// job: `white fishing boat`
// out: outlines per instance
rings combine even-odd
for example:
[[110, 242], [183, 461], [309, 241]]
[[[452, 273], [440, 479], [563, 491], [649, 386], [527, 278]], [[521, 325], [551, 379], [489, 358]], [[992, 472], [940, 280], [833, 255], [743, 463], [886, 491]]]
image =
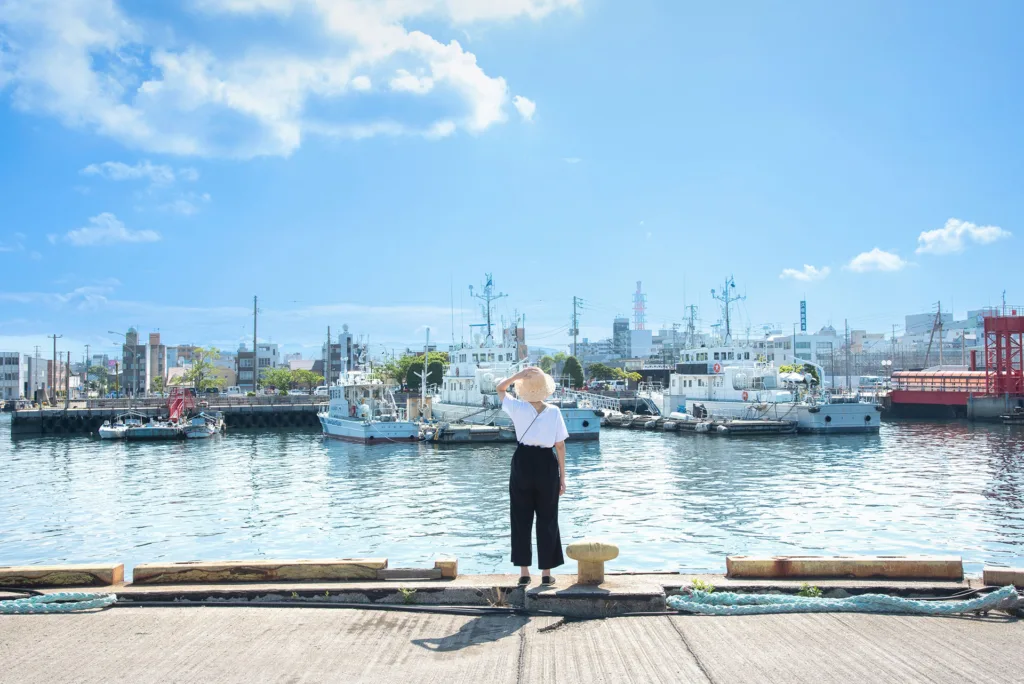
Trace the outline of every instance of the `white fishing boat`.
[[218, 413], [206, 413], [204, 412], [192, 417], [183, 427], [184, 436], [188, 439], [203, 439], [211, 437], [222, 432], [224, 427], [224, 422], [222, 416]]
[[820, 378], [823, 370], [811, 364], [806, 364], [814, 372], [802, 373], [782, 373], [770, 362], [739, 362], [732, 365], [713, 364], [702, 370], [693, 364], [679, 364], [683, 372], [671, 373], [668, 387], [662, 392], [648, 390], [650, 399], [657, 404], [663, 415], [683, 413], [699, 418], [762, 419], [796, 421], [798, 432], [828, 433], [849, 432], [879, 432], [882, 406], [874, 401], [856, 396], [840, 397], [821, 391], [815, 375]]
[[398, 407], [390, 390], [379, 380], [371, 379], [361, 371], [351, 371], [343, 374], [339, 382], [329, 388], [329, 401], [326, 410], [318, 414], [325, 437], [368, 444], [381, 443], [410, 442], [419, 439], [419, 428], [417, 424], [405, 419]]
[[[527, 365], [521, 358], [517, 324], [502, 332], [498, 342], [492, 334], [491, 303], [495, 298], [492, 279], [489, 275], [482, 295], [477, 295], [485, 304], [486, 325], [474, 326], [482, 330], [473, 342], [453, 345], [449, 353], [449, 364], [439, 386], [429, 388], [431, 413], [434, 421], [503, 427], [512, 426], [511, 419], [501, 408], [495, 385], [503, 379], [513, 375]], [[600, 439], [600, 416], [591, 408], [580, 408], [570, 401], [566, 401], [559, 407], [571, 439]]]

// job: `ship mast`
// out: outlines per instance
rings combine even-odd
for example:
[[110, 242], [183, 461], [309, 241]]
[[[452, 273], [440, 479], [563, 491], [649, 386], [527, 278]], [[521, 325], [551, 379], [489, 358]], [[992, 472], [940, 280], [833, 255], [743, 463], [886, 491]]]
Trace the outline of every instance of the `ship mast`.
[[734, 277], [730, 276], [726, 278], [724, 288], [721, 295], [717, 294], [715, 289], [711, 290], [712, 297], [717, 300], [723, 302], [724, 322], [726, 329], [724, 344], [727, 345], [731, 344], [730, 304], [734, 302], [745, 300], [746, 296], [733, 295], [731, 291], [735, 289]]
[[492, 339], [492, 323], [491, 302], [507, 296], [503, 293], [494, 294], [493, 275], [487, 272], [486, 277], [486, 283], [481, 294], [474, 293], [472, 284], [469, 287], [471, 296], [484, 302], [482, 308], [486, 314], [487, 336], [488, 339]]

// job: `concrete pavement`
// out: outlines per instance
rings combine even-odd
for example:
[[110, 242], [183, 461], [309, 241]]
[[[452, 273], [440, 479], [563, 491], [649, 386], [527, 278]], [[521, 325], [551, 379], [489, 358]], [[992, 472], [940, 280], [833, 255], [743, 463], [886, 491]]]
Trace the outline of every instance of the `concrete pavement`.
[[950, 618], [829, 614], [737, 617], [649, 616], [573, 622], [554, 617], [489, 615], [480, 617], [351, 609], [189, 606], [116, 608], [88, 614], [0, 616], [0, 681], [5, 683], [218, 682], [433, 682], [456, 683], [582, 682], [812, 682], [816, 684], [875, 681], [968, 682], [1024, 682], [1024, 624], [1005, 616]]

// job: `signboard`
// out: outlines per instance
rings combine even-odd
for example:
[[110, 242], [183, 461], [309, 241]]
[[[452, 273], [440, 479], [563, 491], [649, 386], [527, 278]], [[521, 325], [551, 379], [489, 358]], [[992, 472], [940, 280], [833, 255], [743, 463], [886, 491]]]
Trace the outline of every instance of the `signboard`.
[[800, 303], [800, 329], [802, 333], [806, 333], [807, 331], [806, 304], [806, 300], [802, 300]]

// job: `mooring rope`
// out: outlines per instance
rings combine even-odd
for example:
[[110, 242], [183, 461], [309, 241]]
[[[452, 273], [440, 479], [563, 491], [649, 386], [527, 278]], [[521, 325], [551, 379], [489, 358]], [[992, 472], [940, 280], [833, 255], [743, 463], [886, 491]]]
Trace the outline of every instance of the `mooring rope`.
[[707, 615], [749, 615], [791, 613], [837, 612], [944, 615], [994, 610], [1011, 610], [1021, 607], [1021, 599], [1014, 586], [1006, 586], [987, 595], [973, 599], [953, 601], [917, 600], [878, 594], [867, 594], [845, 598], [817, 598], [786, 595], [742, 594], [727, 592], [708, 592], [694, 589], [690, 594], [668, 597], [667, 602], [671, 609]]
[[43, 594], [22, 598], [0, 600], [0, 614], [30, 614], [53, 613], [68, 613], [103, 608], [113, 605], [118, 600], [115, 594], [62, 592]]

